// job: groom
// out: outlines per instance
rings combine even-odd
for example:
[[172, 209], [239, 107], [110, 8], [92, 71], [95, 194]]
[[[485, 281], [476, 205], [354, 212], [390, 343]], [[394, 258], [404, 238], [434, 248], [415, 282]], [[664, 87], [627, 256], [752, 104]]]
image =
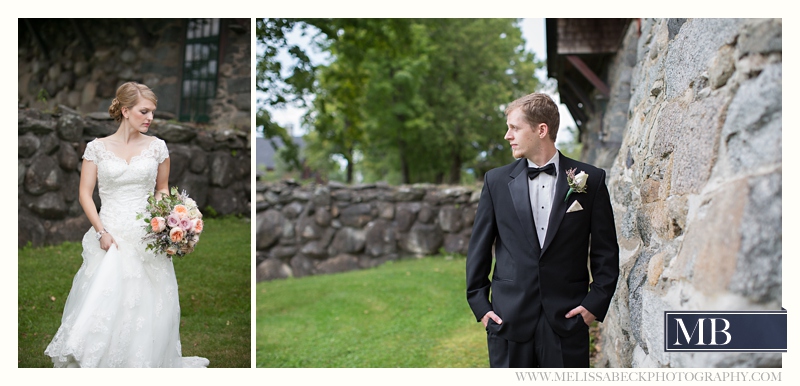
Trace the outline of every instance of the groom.
[[[508, 131], [505, 135], [517, 160], [508, 165], [491, 170], [486, 175], [473, 227], [466, 264], [467, 300], [474, 314], [486, 327], [490, 367], [589, 367], [589, 345], [588, 326], [595, 320], [603, 321], [616, 287], [619, 271], [619, 253], [612, 210], [604, 170], [564, 157], [554, 148], [559, 121], [558, 106], [545, 94], [534, 93], [514, 101], [506, 109]], [[492, 269], [493, 249], [495, 261], [491, 282], [488, 277]]]

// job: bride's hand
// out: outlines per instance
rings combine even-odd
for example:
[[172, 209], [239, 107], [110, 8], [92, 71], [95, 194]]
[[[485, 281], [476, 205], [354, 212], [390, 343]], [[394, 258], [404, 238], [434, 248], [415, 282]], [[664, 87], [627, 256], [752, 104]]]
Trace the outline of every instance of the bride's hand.
[[113, 237], [110, 233], [105, 233], [101, 236], [100, 243], [100, 248], [106, 251], [109, 249], [112, 244], [116, 246], [116, 243]]
[[156, 201], [160, 201], [164, 196], [168, 196], [170, 192], [166, 191], [157, 190], [154, 195], [156, 200]]

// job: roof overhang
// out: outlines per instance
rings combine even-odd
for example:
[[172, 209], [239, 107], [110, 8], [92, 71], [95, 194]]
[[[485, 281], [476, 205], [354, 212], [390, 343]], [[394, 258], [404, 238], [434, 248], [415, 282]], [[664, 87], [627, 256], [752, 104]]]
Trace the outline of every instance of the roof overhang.
[[608, 68], [619, 49], [626, 30], [633, 19], [600, 19], [596, 18], [582, 19], [549, 19], [545, 20], [548, 77], [556, 79], [561, 102], [567, 106], [580, 131], [593, 112], [595, 104], [591, 97], [607, 99], [611, 93], [607, 82]]

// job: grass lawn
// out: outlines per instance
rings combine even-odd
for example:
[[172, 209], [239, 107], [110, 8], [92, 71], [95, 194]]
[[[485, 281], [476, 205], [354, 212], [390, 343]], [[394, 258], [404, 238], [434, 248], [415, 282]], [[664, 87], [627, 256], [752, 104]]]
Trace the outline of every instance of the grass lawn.
[[[181, 314], [181, 342], [183, 356], [202, 356], [210, 359], [210, 367], [251, 367], [250, 335], [251, 285], [250, 221], [229, 216], [219, 219], [206, 219], [204, 231], [195, 252], [183, 258], [173, 259], [179, 287]], [[60, 245], [37, 248], [24, 247], [18, 250], [18, 367], [52, 367], [52, 362], [43, 353], [60, 325], [63, 309], [75, 274], [82, 263], [80, 242], [68, 242]]]
[[430, 257], [389, 262], [374, 269], [258, 283], [256, 287], [256, 367], [340, 367], [405, 368], [488, 367], [485, 328], [473, 318], [465, 297], [465, 258]]

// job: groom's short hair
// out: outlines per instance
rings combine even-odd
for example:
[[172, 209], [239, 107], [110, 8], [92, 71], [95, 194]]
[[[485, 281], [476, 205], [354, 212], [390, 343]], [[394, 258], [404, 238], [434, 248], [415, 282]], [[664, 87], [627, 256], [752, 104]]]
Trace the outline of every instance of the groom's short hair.
[[547, 124], [550, 138], [555, 142], [560, 122], [560, 117], [558, 107], [552, 99], [547, 94], [541, 93], [531, 93], [512, 102], [506, 107], [505, 111], [506, 117], [515, 109], [520, 108], [527, 122], [533, 127], [541, 123]]

